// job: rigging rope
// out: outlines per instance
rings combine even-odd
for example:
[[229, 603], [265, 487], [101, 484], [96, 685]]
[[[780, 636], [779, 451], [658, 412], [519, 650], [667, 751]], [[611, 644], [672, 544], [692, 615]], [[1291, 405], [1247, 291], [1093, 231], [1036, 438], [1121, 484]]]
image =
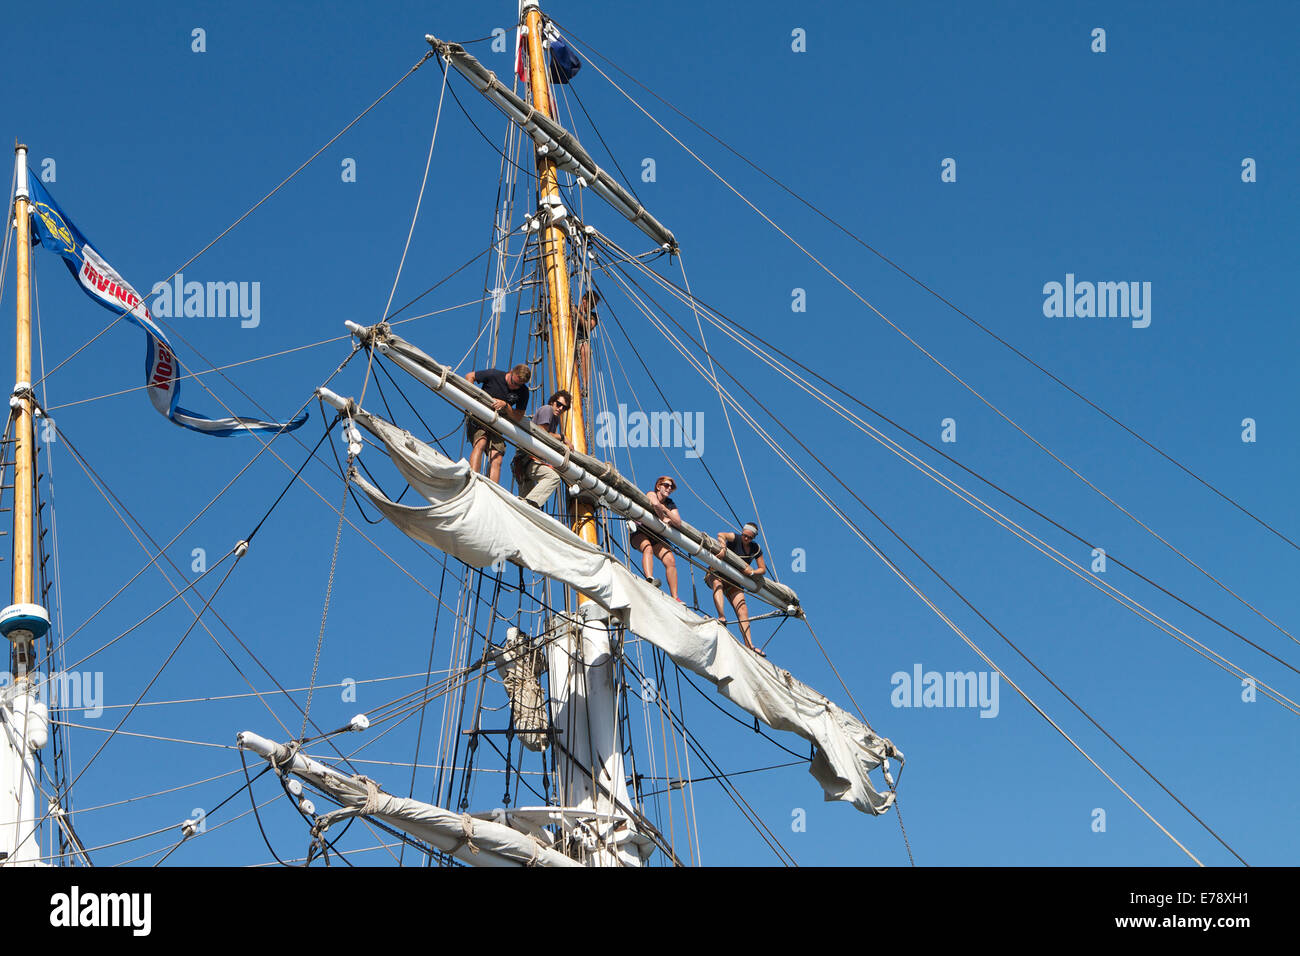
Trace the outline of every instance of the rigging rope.
[[[684, 264], [684, 255], [678, 255], [684, 287], [690, 299], [700, 335], [700, 341], [705, 355], [709, 363], [709, 371], [721, 405], [743, 479], [753, 507], [753, 513], [762, 537], [763, 553], [772, 554], [765, 531], [765, 524], [761, 518], [743, 456], [740, 451], [726, 403], [721, 397], [721, 386], [717, 379], [713, 358], [709, 350], [698, 308], [695, 306]], [[779, 581], [774, 561], [768, 572], [774, 581]]]
[[[1108, 412], [1100, 406], [975, 319], [948, 299], [878, 250], [845, 226], [752, 161], [607, 57], [592, 48], [592, 52], [752, 168], [877, 257], [1055, 382], [1204, 486], [1294, 548], [1300, 551], [1300, 544], [1267, 522]], [[596, 70], [609, 79], [597, 65]]]
[[[861, 430], [866, 432], [934, 480], [1021, 538], [1054, 561], [1125, 607], [1152, 623], [1184, 644], [1190, 643], [1197, 646], [1193, 649], [1208, 659], [1212, 656], [1237, 671], [1239, 677], [1248, 677], [1266, 690], [1266, 694], [1299, 714], [1300, 706], [1239, 667], [1216, 653], [1123, 592], [1087, 573], [1082, 567], [1036, 536], [921, 460], [855, 416], [850, 415], [837, 403], [826, 400], [822, 403], [831, 407]], [[844, 482], [836, 472], [819, 459], [795, 433], [789, 429], [781, 419], [773, 414], [736, 376], [719, 363], [729, 378], [787, 434], [861, 504], [871, 510]], [[659, 320], [651, 311], [642, 304], [642, 311], [707, 381], [710, 376], [703, 366]], [[793, 463], [758, 424], [739, 406], [735, 399], [728, 394], [729, 399], [766, 442], [793, 467]], [[701, 347], [679, 323], [665, 312], [664, 314], [691, 344]], [[817, 391], [790, 375], [786, 375], [811, 394], [818, 395]], [[1245, 641], [1286, 666], [1291, 666], [1252, 642]], [[770, 358], [756, 351], [762, 357], [772, 365]], [[621, 278], [623, 270], [619, 269], [617, 278]]]
[[448, 78], [447, 72], [443, 69], [443, 81], [439, 96], [434, 126], [421, 185], [402, 255], [400, 260], [391, 291], [381, 316], [386, 316], [394, 298], [406, 259], [425, 190], [437, 135]]
[[[423, 55], [406, 73], [290, 174], [213, 239], [171, 273], [163, 282], [169, 281], [199, 258], [234, 229], [286, 185], [378, 105], [391, 93], [423, 65], [425, 61], [434, 55], [432, 50]], [[118, 315], [112, 322], [53, 369], [43, 375], [37, 384], [60, 369], [129, 314], [128, 310]], [[175, 332], [174, 328], [168, 324], [168, 328]]]
[[[1035, 703], [1029, 698], [1027, 694], [998, 668], [958, 626], [953, 622], [916, 587], [901, 569], [888, 558], [884, 554], [874, 543], [870, 541], [856, 524], [851, 521], [837, 506], [822, 494], [801, 469], [785, 454], [783, 450], [771, 442], [770, 438], [768, 438], [769, 443], [778, 454], [782, 456], [797, 472], [803, 479], [811, 485], [826, 502], [841, 518], [868, 546], [900, 579], [912, 590], [951, 628], [984, 660], [1008, 681], [1027, 702], [1056, 729], [1068, 741], [1114, 785], [1122, 793], [1140, 810], [1177, 845], [1194, 860], [1199, 864], [1201, 862], [1189, 851], [1161, 824], [1139, 803], [1126, 791], [1085, 751], [1057, 724]], [[708, 378], [708, 373], [698, 361], [688, 352], [683, 349], [676, 339], [666, 328], [659, 326], [661, 331], [681, 350], [683, 355], [688, 359], [707, 380]], [[834, 472], [823, 463], [795, 436], [774, 416], [772, 416], [795, 440], [806, 452], [821, 464], [829, 472], [834, 476]], [[762, 436], [767, 437], [765, 432], [735, 401], [733, 397], [731, 401], [735, 404], [737, 409]], [[736, 381], [739, 388], [743, 391], [762, 408], [770, 415], [772, 414], [749, 392], [747, 388], [728, 372], [729, 377]], [[852, 695], [841, 677], [840, 682], [844, 687], [856, 709], [857, 706], [856, 701], [853, 701]], [[863, 502], [855, 495], [853, 495], [860, 503], [867, 507], [878, 520], [883, 520]], [[652, 314], [647, 311], [647, 315], [658, 325]], [[721, 394], [727, 394], [725, 390], [719, 386]], [[886, 527], [897, 536], [897, 532], [893, 532], [889, 525], [885, 524]], [[852, 495], [853, 491], [844, 486]], [[810, 633], [812, 633], [811, 625], [809, 624]], [[828, 663], [831, 663], [828, 656], [827, 657]], [[823, 647], [822, 651], [825, 656], [825, 651]], [[862, 710], [858, 708], [860, 715]], [[700, 343], [693, 343], [698, 346]], [[843, 485], [842, 480], [839, 484]], [[831, 665], [834, 670], [833, 662]], [[819, 647], [821, 646], [818, 640]], [[836, 672], [838, 678], [838, 671]], [[687, 337], [689, 341], [689, 335]], [[724, 366], [724, 372], [726, 371]]]
[[593, 63], [597, 71], [654, 123], [741, 200], [852, 295], [904, 338], [914, 347], [1027, 439], [1135, 523], [1275, 628], [1291, 637], [1287, 631], [1154, 530], [1035, 437], [879, 310], [851, 285], [780, 226], [655, 118]]
[[[310, 711], [313, 699], [317, 675], [325, 633], [327, 619], [331, 600], [337, 562], [344, 522], [347, 494], [351, 487], [350, 471], [344, 476], [344, 493], [339, 507], [340, 518], [337, 526], [320, 625], [305, 708], [303, 714], [303, 722], [299, 740], [306, 738]], [[349, 453], [349, 464], [353, 456]]]

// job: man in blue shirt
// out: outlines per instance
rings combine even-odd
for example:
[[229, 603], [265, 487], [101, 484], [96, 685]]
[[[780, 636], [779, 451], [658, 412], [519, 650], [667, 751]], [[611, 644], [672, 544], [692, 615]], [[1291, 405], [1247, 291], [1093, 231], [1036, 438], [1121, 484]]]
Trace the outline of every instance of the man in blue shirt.
[[[465, 376], [467, 380], [483, 389], [492, 400], [493, 410], [504, 414], [517, 424], [523, 420], [528, 402], [527, 384], [531, 377], [531, 368], [520, 363], [507, 372], [494, 369], [472, 371]], [[471, 416], [467, 416], [467, 437], [472, 446], [470, 465], [473, 472], [479, 473], [484, 451], [489, 449], [489, 477], [497, 483], [506, 444], [502, 436]]]

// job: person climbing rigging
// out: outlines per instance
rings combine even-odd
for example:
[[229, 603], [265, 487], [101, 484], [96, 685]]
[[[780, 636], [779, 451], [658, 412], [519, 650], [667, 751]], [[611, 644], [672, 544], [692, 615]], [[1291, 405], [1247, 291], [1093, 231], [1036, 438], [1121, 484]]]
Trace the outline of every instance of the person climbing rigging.
[[[562, 477], [552, 466], [521, 450], [516, 455], [512, 464], [521, 492], [520, 497], [541, 510], [554, 492], [561, 485]], [[572, 405], [572, 395], [566, 390], [559, 390], [550, 397], [547, 404], [537, 408], [532, 417], [532, 422], [535, 427], [561, 438], [567, 446], [572, 447], [564, 433], [562, 426], [562, 416]]]
[[[714, 601], [720, 624], [726, 625], [724, 595], [734, 606], [746, 647], [762, 657], [766, 657], [764, 651], [752, 642], [744, 590], [711, 571], [705, 578], [706, 584], [713, 589]], [[749, 576], [765, 574], [765, 563], [761, 549], [755, 540], [759, 529], [754, 522], [745, 523], [739, 535], [733, 532], [720, 532], [717, 536], [719, 543], [718, 556], [723, 557], [728, 549], [747, 563], [743, 573]]]
[[[480, 387], [492, 400], [493, 410], [504, 414], [517, 424], [524, 419], [528, 401], [527, 384], [531, 377], [531, 368], [520, 363], [507, 372], [495, 369], [471, 371], [465, 376], [468, 381]], [[489, 449], [489, 478], [499, 483], [500, 468], [505, 449], [504, 437], [478, 420], [467, 414], [466, 423], [467, 437], [472, 446], [470, 466], [474, 474], [479, 472], [484, 451]]]
[[[652, 552], [663, 564], [671, 596], [679, 602], [675, 556], [668, 543], [644, 527], [638, 526], [630, 538], [631, 547], [641, 550], [643, 571], [646, 579], [657, 587], [661, 584], [653, 576], [653, 563]], [[682, 526], [682, 519], [670, 494], [676, 487], [674, 480], [668, 476], [662, 476], [656, 480], [654, 489], [645, 493], [656, 516], [666, 524], [676, 527]]]
[[600, 300], [599, 294], [593, 289], [589, 289], [581, 297], [577, 308], [575, 324], [575, 337], [576, 353], [580, 372], [581, 390], [584, 395], [588, 394], [591, 367], [591, 351], [590, 338], [599, 321], [595, 306]]

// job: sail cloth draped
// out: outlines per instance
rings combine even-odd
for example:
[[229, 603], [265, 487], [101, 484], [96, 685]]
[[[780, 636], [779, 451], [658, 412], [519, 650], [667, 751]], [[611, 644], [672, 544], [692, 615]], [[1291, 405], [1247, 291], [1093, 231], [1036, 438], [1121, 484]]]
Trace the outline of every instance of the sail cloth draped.
[[892, 743], [785, 671], [747, 651], [717, 621], [699, 617], [549, 517], [518, 499], [495, 483], [472, 474], [464, 460], [454, 463], [401, 429], [359, 409], [353, 418], [381, 441], [406, 481], [430, 503], [426, 506], [398, 505], [359, 475], [353, 479], [382, 513], [409, 537], [428, 543], [472, 566], [482, 567], [505, 559], [573, 587], [622, 619], [630, 630], [666, 652], [679, 665], [713, 682], [724, 696], [771, 727], [796, 733], [815, 744], [810, 772], [823, 787], [827, 800], [845, 800], [864, 812], [883, 814], [893, 801], [893, 793], [877, 791], [867, 775], [887, 757], [903, 759]]
[[255, 431], [292, 431], [306, 422], [306, 413], [285, 425], [244, 417], [210, 418], [179, 406], [178, 362], [166, 336], [154, 322], [143, 299], [89, 243], [36, 178], [28, 177], [32, 203], [32, 234], [36, 243], [60, 255], [82, 288], [91, 299], [113, 312], [122, 315], [147, 333], [145, 371], [148, 396], [156, 409], [177, 425], [199, 432], [220, 437]]

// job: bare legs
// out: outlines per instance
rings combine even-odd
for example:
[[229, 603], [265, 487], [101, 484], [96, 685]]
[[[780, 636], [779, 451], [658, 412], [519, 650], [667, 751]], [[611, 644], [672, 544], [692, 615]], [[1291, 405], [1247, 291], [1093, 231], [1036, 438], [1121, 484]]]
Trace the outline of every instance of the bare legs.
[[[477, 474], [480, 470], [483, 454], [488, 445], [488, 438], [480, 437], [474, 444], [471, 452], [470, 461], [471, 471]], [[492, 481], [499, 483], [499, 479], [503, 454], [500, 450], [492, 449], [489, 455], [489, 475]]]
[[591, 352], [588, 340], [584, 339], [577, 343], [578, 364], [581, 371], [581, 390], [584, 402], [587, 401], [591, 369]]
[[753, 644], [745, 594], [742, 590], [733, 586], [726, 585], [720, 580], [715, 578], [712, 582], [714, 601], [720, 623], [726, 624], [724, 597], [724, 590], [729, 593], [732, 604], [736, 611], [738, 621], [746, 647], [753, 651], [760, 656], [766, 656], [764, 652]]
[[638, 531], [631, 539], [631, 544], [641, 551], [643, 573], [647, 579], [653, 578], [653, 556], [657, 556], [664, 565], [665, 575], [671, 596], [678, 601], [678, 580], [674, 554], [668, 544], [650, 538]]
[[757, 650], [751, 639], [751, 635], [746, 601], [744, 592], [736, 589], [731, 597], [732, 603], [736, 611], [739, 624], [746, 646], [752, 649]]

